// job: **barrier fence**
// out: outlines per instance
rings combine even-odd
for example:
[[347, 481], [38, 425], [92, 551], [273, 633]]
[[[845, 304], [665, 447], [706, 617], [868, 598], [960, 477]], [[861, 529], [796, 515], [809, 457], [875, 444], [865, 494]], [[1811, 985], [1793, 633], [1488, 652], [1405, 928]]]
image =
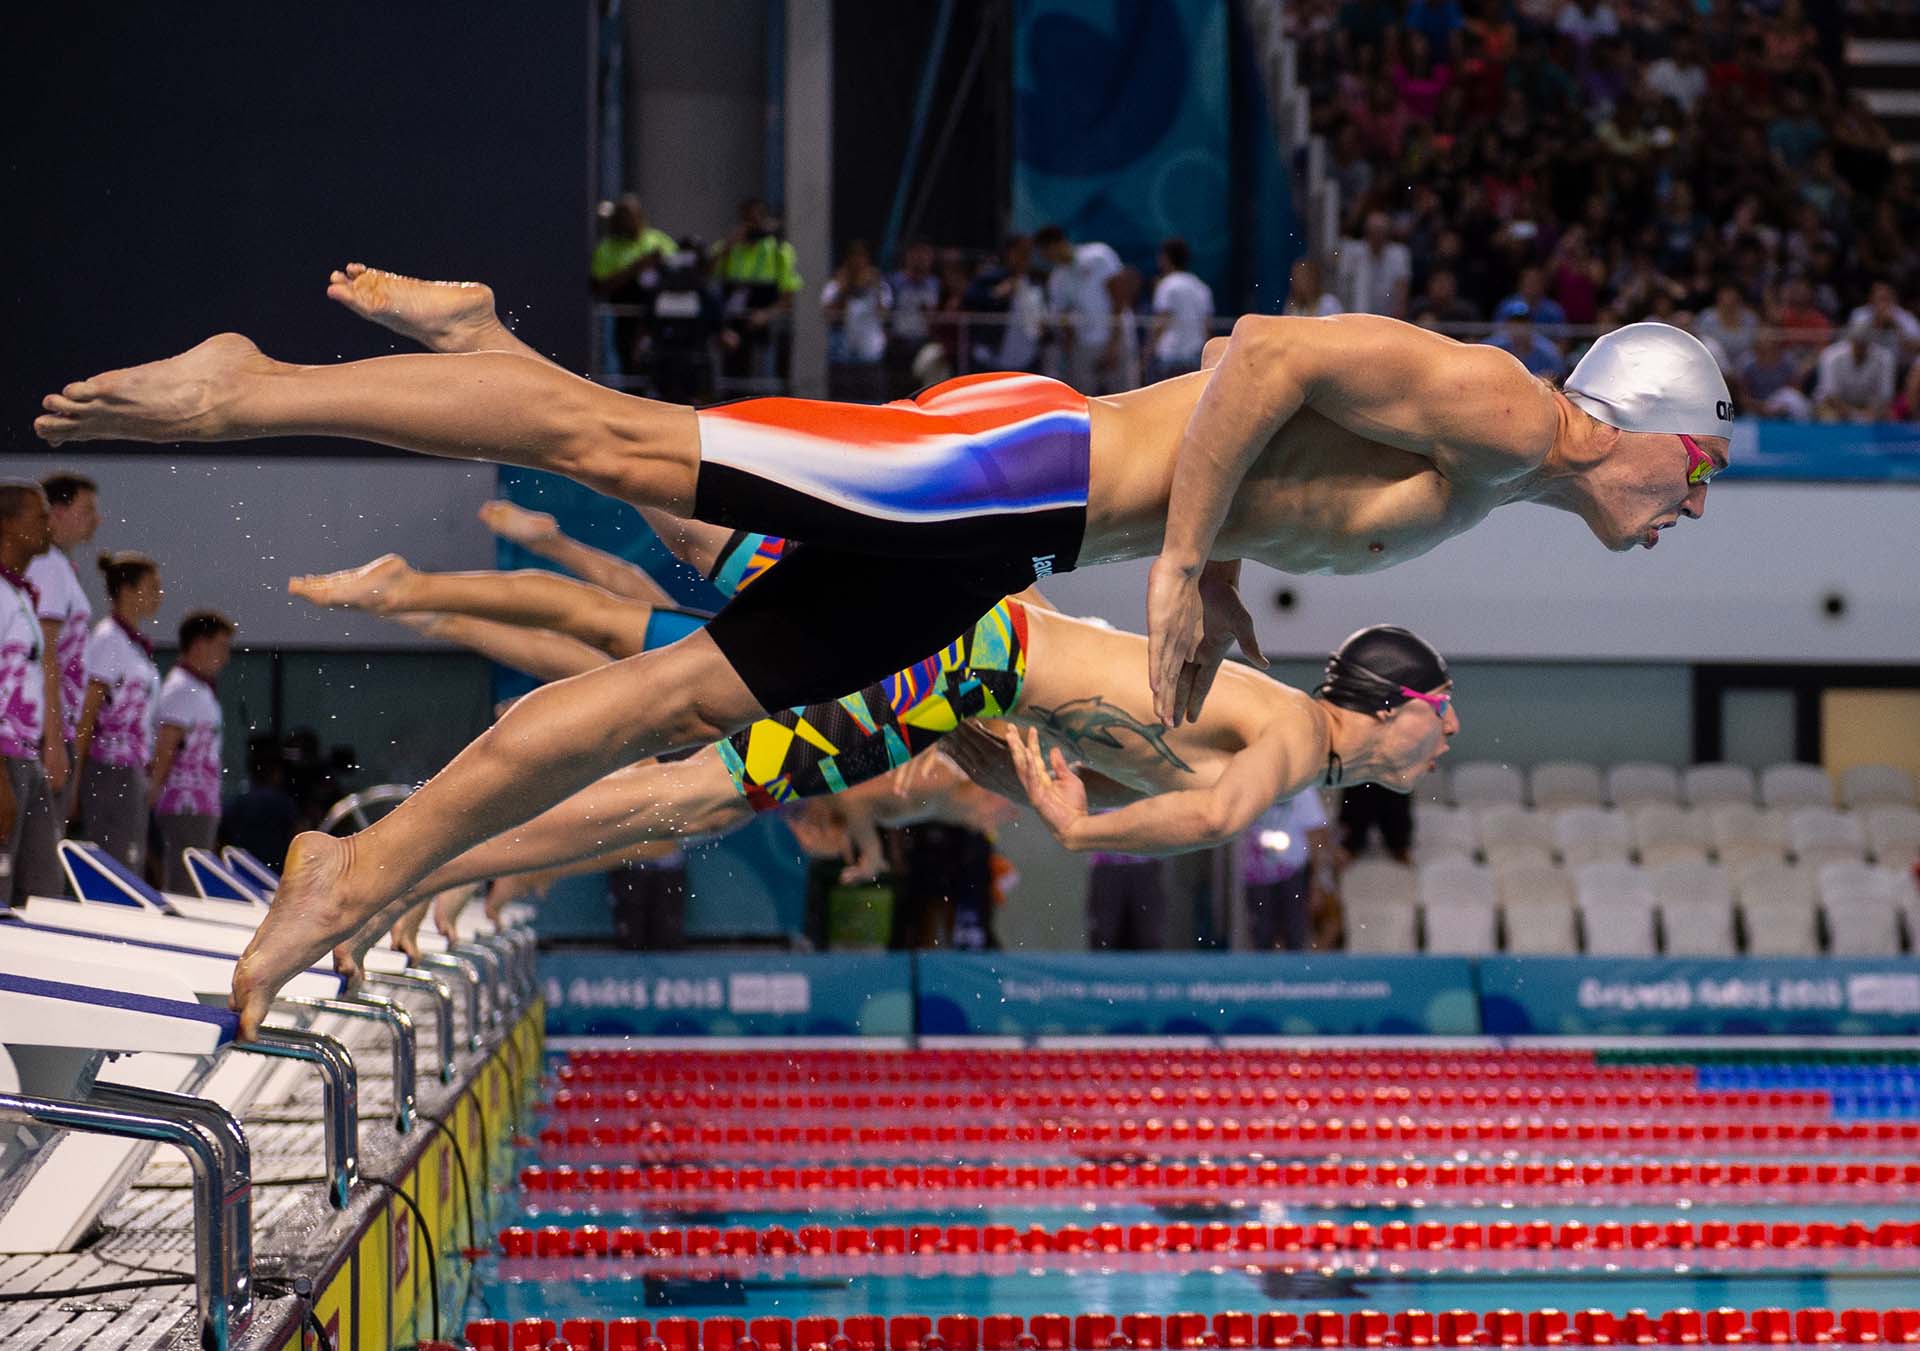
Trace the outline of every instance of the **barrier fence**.
[[[792, 954], [757, 952], [666, 954], [567, 951], [542, 954], [550, 1037], [843, 1037], [1306, 1036], [1920, 1036], [1920, 963], [1910, 959], [1768, 959], [1448, 958], [1273, 954]], [[1864, 1109], [1880, 1094], [1870, 1075], [1856, 1089]]]

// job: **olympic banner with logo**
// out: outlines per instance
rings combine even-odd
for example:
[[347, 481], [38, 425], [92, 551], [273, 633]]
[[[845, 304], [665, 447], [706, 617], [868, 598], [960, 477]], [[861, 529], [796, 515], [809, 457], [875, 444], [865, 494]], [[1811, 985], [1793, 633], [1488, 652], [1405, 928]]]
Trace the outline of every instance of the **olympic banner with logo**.
[[1478, 962], [1484, 1031], [1490, 1035], [1920, 1035], [1920, 963], [1901, 959], [1616, 959], [1612, 958], [1486, 958]]
[[1279, 954], [923, 954], [918, 959], [918, 1030], [922, 1036], [978, 1034], [1021, 1035], [1472, 1035], [1480, 1030], [1471, 964], [1463, 959], [1430, 957], [1384, 958]]
[[1102, 241], [1151, 279], [1158, 243], [1167, 236], [1183, 236], [1192, 248], [1192, 270], [1217, 289], [1226, 285], [1235, 204], [1230, 144], [1231, 82], [1228, 75], [1228, 7], [1205, 0], [1171, 0], [1116, 4], [1108, 0], [1021, 0], [1014, 8], [1013, 217], [1019, 229], [1060, 223], [1075, 242]]
[[655, 953], [581, 951], [542, 954], [541, 973], [549, 1036], [909, 1036], [913, 1029], [912, 964], [907, 954]]

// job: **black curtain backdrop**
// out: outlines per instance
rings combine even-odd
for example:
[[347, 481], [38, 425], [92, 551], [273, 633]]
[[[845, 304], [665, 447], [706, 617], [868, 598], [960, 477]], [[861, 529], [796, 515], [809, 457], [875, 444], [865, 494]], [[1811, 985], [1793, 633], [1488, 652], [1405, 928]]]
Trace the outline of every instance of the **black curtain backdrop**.
[[28, 428], [41, 394], [94, 371], [167, 355], [219, 330], [239, 330], [286, 360], [325, 361], [396, 351], [398, 342], [341, 312], [322, 296], [328, 269], [353, 259], [427, 275], [489, 281], [523, 337], [571, 369], [586, 368], [589, 334], [591, 5], [447, 3], [288, 5], [202, 0], [192, 5], [20, 6], [9, 11], [0, 47], [6, 105], [5, 212], [13, 218], [4, 281], [6, 332], [0, 351], [0, 447], [17, 452], [41, 447]]

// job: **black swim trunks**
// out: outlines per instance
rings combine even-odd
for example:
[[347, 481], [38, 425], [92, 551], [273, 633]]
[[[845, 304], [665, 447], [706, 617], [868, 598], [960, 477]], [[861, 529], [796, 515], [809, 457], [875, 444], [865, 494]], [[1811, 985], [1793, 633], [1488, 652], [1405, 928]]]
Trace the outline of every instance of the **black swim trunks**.
[[990, 374], [945, 381], [912, 400], [872, 407], [782, 398], [751, 400], [700, 412], [702, 455], [694, 517], [780, 538], [780, 566], [762, 569], [706, 629], [763, 708], [776, 711], [832, 700], [880, 681], [956, 641], [1005, 596], [1075, 565], [1085, 527], [1090, 439], [1087, 399], [1059, 382], [1025, 374]]

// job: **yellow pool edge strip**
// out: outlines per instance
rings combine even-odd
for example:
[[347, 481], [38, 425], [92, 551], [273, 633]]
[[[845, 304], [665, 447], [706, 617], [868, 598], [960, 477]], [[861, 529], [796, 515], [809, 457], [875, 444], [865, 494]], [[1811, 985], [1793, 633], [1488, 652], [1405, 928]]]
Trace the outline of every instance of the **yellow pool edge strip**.
[[[424, 1241], [407, 1205], [382, 1187], [383, 1202], [315, 1279], [314, 1312], [338, 1351], [385, 1351], [433, 1336]], [[447, 1109], [447, 1130], [455, 1132], [469, 1167], [486, 1174], [473, 1180], [481, 1210], [473, 1219], [481, 1243], [492, 1242], [484, 1198], [498, 1182], [511, 1180], [516, 1101], [529, 1102], [539, 1080], [544, 1047], [545, 1005], [536, 998]], [[472, 1264], [465, 1259], [466, 1213], [459, 1170], [442, 1131], [427, 1126], [409, 1148], [406, 1168], [394, 1180], [414, 1197], [427, 1220], [440, 1267], [442, 1338], [460, 1343], [460, 1315], [472, 1281]], [[318, 1342], [304, 1326], [294, 1326], [279, 1342], [242, 1341], [282, 1351], [317, 1351]], [[509, 1091], [516, 1067], [526, 1077], [520, 1093]], [[486, 1161], [481, 1165], [481, 1139], [489, 1146]]]

